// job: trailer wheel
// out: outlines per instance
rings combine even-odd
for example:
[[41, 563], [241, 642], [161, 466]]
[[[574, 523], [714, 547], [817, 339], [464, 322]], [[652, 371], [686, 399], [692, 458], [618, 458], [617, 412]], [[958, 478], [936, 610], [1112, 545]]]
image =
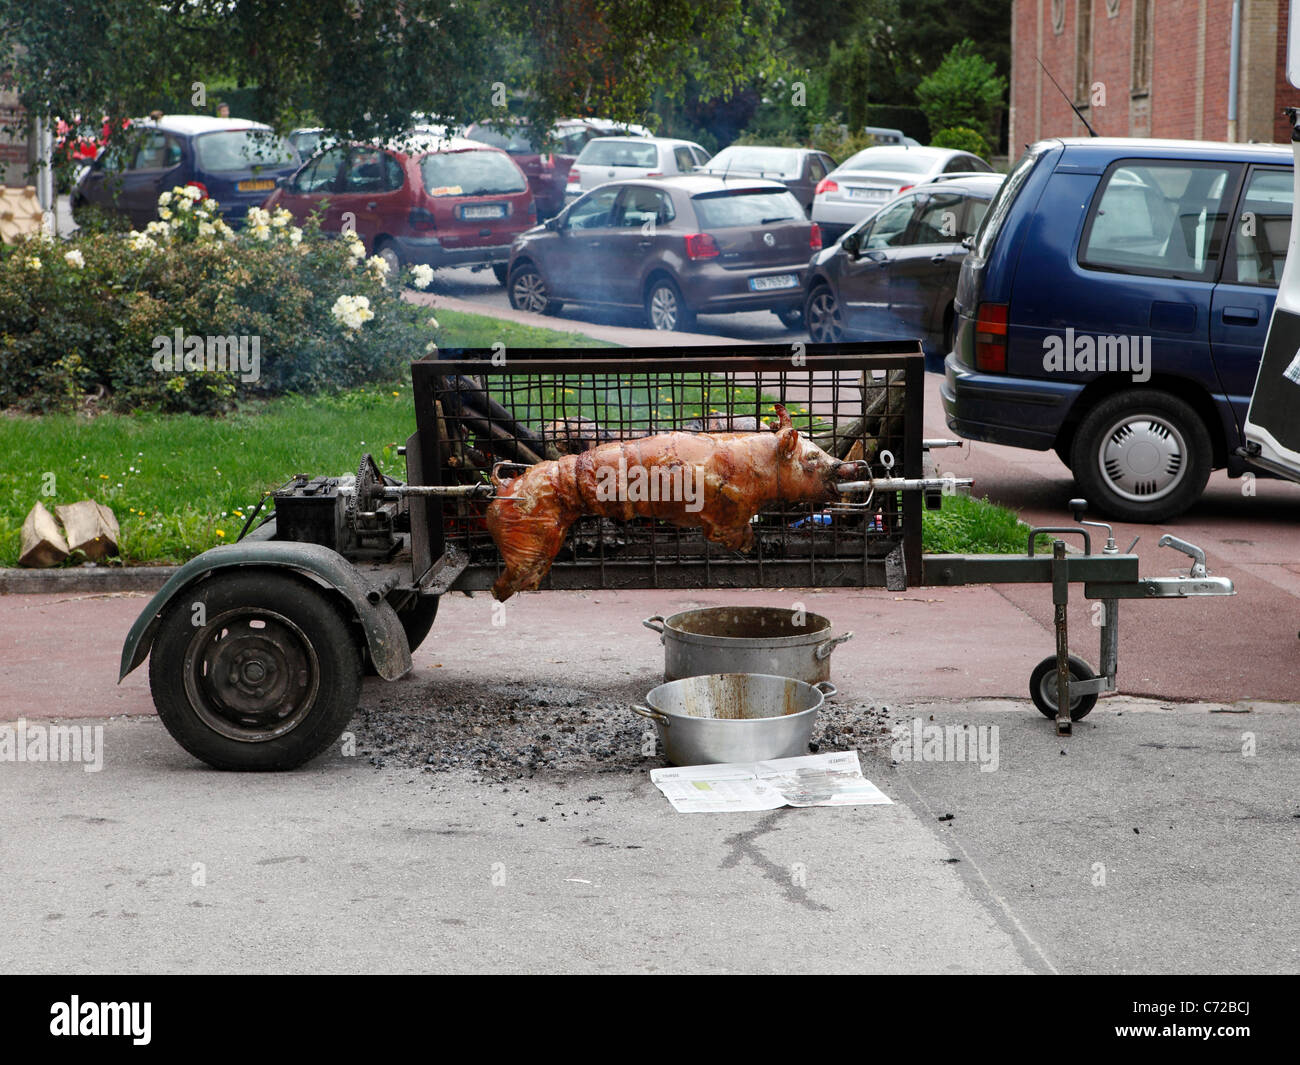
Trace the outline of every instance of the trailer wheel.
[[266, 771], [296, 768], [319, 754], [340, 736], [357, 706], [362, 674], [361, 650], [345, 618], [325, 594], [296, 579], [276, 572], [218, 574], [174, 600], [161, 617], [150, 657], [150, 686], [160, 719], [176, 741], [193, 755], [217, 769]]
[[[1031, 673], [1029, 685], [1031, 696], [1035, 705], [1043, 715], [1054, 720], [1057, 715], [1057, 657], [1053, 655], [1041, 661]], [[1089, 714], [1097, 703], [1097, 693], [1089, 693], [1071, 698], [1070, 715], [1073, 721], [1080, 721]], [[1093, 679], [1097, 675], [1084, 660], [1072, 655], [1068, 658], [1071, 681]]]

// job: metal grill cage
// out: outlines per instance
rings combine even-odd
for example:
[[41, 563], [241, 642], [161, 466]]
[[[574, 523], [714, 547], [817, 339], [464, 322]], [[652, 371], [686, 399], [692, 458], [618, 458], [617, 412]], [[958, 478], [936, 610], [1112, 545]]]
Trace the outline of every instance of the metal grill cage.
[[[868, 460], [875, 475], [919, 476], [922, 467], [920, 402], [923, 365], [919, 352], [896, 345], [765, 346], [737, 355], [680, 354], [680, 349], [560, 352], [541, 350], [510, 352], [501, 365], [494, 364], [491, 352], [413, 363], [421, 469], [427, 484], [482, 483], [496, 462], [528, 464], [580, 452], [602, 443], [670, 432], [763, 431], [777, 422], [776, 404], [784, 405], [795, 427], [836, 458]], [[755, 548], [743, 555], [706, 540], [700, 530], [645, 518], [624, 522], [589, 515], [575, 522], [543, 588], [806, 586], [885, 584], [887, 557], [902, 570], [904, 555], [915, 555], [912, 572], [920, 574], [919, 506], [914, 493], [887, 493], [851, 510], [804, 504], [781, 504], [764, 509], [754, 521]], [[432, 558], [451, 544], [469, 554], [470, 569], [457, 587], [487, 587], [496, 576], [501, 560], [485, 524], [486, 500], [450, 497], [427, 502]]]

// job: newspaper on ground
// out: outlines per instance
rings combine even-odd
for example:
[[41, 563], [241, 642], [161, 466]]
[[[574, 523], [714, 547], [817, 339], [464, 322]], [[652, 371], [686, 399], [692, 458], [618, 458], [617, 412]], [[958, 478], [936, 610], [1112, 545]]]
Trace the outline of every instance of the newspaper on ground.
[[655, 769], [651, 773], [652, 781], [670, 801], [676, 811], [686, 813], [760, 811], [788, 806], [801, 807], [893, 804], [891, 800], [862, 775], [857, 750], [747, 763], [727, 763]]

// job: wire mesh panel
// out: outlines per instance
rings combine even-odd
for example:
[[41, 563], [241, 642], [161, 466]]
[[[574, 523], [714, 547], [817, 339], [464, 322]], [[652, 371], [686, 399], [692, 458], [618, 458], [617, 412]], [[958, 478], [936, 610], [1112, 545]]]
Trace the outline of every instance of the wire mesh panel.
[[[833, 458], [867, 461], [874, 475], [920, 476], [922, 357], [914, 346], [845, 343], [792, 350], [789, 345], [748, 347], [742, 355], [711, 354], [711, 348], [511, 352], [499, 366], [488, 351], [412, 364], [421, 470], [430, 484], [480, 483], [495, 466], [506, 479], [524, 467], [609, 444], [670, 433], [774, 432], [782, 406], [795, 426]], [[855, 508], [803, 503], [777, 503], [763, 508], [752, 523], [755, 547], [744, 554], [708, 541], [700, 529], [647, 518], [620, 521], [588, 514], [576, 520], [542, 587], [568, 588], [828, 586], [885, 584], [886, 558], [920, 575], [920, 506], [911, 493], [874, 496]], [[486, 521], [488, 502], [480, 498], [430, 499], [426, 509], [432, 558], [451, 544], [469, 554], [470, 564], [455, 586], [474, 590], [491, 585], [501, 562]]]

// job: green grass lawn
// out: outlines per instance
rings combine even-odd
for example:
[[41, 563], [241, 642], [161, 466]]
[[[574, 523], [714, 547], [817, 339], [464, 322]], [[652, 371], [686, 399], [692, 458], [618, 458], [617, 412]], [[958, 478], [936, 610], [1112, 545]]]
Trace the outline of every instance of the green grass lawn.
[[[0, 417], [0, 566], [16, 565], [22, 519], [38, 498], [48, 507], [91, 497], [111, 507], [120, 521], [122, 557], [131, 565], [179, 563], [210, 547], [233, 540], [261, 495], [299, 473], [338, 475], [354, 472], [361, 453], [371, 451], [385, 471], [403, 477], [405, 461], [394, 451], [414, 429], [410, 382], [401, 380], [330, 395], [290, 396], [247, 407], [225, 418], [145, 413], [88, 418], [72, 415]], [[1025, 528], [1011, 511], [962, 496], [947, 496], [941, 512], [925, 512], [924, 543], [927, 552], [1023, 552]], [[438, 315], [445, 346], [489, 348], [499, 340], [511, 347], [581, 347], [595, 343], [582, 335], [527, 327], [475, 315], [441, 310]], [[713, 409], [712, 397], [697, 389], [645, 389], [628, 378], [608, 378], [604, 404], [620, 395], [641, 417], [672, 422], [697, 417]], [[537, 414], [604, 414], [614, 421], [614, 408], [569, 407], [577, 400], [550, 392], [537, 398]]]

